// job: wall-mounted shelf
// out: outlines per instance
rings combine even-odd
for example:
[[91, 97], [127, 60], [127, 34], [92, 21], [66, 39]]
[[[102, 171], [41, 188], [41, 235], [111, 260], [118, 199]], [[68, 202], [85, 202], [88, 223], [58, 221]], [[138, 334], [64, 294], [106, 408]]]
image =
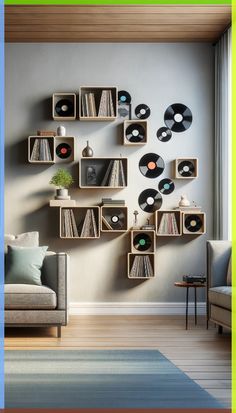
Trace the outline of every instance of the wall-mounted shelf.
[[95, 206], [89, 207], [85, 206], [83, 207], [78, 206], [69, 208], [60, 207], [60, 238], [65, 239], [93, 239], [100, 238], [100, 208]]
[[63, 92], [65, 93], [54, 93], [52, 99], [52, 118], [57, 121], [67, 121], [75, 120], [76, 118], [76, 95], [77, 94], [73, 93]]
[[123, 145], [130, 146], [141, 146], [146, 144], [147, 142], [147, 121], [145, 120], [125, 120], [123, 124]]
[[67, 207], [71, 208], [69, 207], [75, 207], [76, 205], [76, 201], [74, 200], [63, 200], [53, 199], [49, 201], [49, 207], [54, 207], [52, 208], [56, 207], [58, 208], [63, 207], [67, 208]]
[[159, 237], [164, 237], [162, 236], [168, 237], [181, 236], [182, 234], [182, 213], [181, 211], [169, 210], [159, 210], [155, 212], [155, 217], [156, 235]]
[[156, 248], [155, 230], [132, 230], [130, 231], [131, 239], [131, 251], [132, 253], [141, 254], [154, 253]]
[[42, 136], [44, 137], [38, 136], [29, 136], [28, 139], [28, 162], [34, 164], [54, 164], [55, 162], [55, 149], [54, 151], [55, 146], [54, 137], [50, 136]]
[[128, 176], [127, 178], [128, 168], [128, 158], [81, 158], [79, 165], [79, 184], [80, 188], [85, 188], [89, 189], [93, 188], [108, 189], [121, 189], [127, 186]]
[[75, 159], [75, 138], [71, 136], [55, 136], [55, 162], [58, 163], [66, 163], [73, 162]]
[[183, 212], [183, 234], [194, 235], [201, 235], [206, 233], [206, 217], [205, 213], [201, 212], [197, 213], [185, 212]]
[[79, 116], [81, 121], [114, 121], [117, 117], [117, 87], [110, 87], [106, 86], [102, 87], [93, 87], [87, 86], [80, 88], [80, 93]]
[[177, 179], [194, 179], [198, 177], [198, 159], [196, 158], [178, 158], [174, 160], [174, 178]]
[[123, 233], [128, 231], [128, 208], [125, 206], [102, 206], [101, 209], [101, 232], [118, 233]]
[[127, 266], [127, 268], [128, 278], [133, 279], [146, 279], [144, 280], [150, 279], [155, 277], [155, 254], [153, 253], [144, 254], [136, 253], [128, 253]]

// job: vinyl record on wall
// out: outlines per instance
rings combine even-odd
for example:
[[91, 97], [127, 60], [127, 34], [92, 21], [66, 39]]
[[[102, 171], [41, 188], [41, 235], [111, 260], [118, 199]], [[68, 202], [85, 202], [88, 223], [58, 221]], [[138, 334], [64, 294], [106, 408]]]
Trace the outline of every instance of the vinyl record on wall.
[[139, 163], [139, 167], [140, 171], [145, 177], [150, 178], [155, 178], [162, 174], [162, 173], [164, 171], [165, 165], [163, 158], [157, 154], [153, 153], [148, 153], [141, 158]]
[[109, 209], [109, 211], [106, 211], [104, 215], [104, 217], [111, 227], [115, 230], [121, 230], [125, 228], [125, 215], [123, 211], [117, 208], [113, 209]]
[[185, 177], [189, 177], [194, 176], [195, 172], [195, 168], [194, 163], [188, 160], [183, 160], [185, 161], [181, 161], [178, 165], [178, 172], [181, 176]]
[[133, 123], [128, 126], [125, 132], [126, 139], [130, 142], [134, 143], [138, 143], [144, 141], [145, 137], [145, 131], [142, 125], [141, 125], [137, 123]]
[[151, 112], [150, 108], [145, 104], [139, 104], [135, 109], [135, 116], [136, 114], [137, 118], [142, 119], [146, 119], [150, 116]]
[[185, 226], [188, 231], [193, 233], [198, 232], [200, 231], [203, 225], [202, 219], [201, 219], [199, 215], [191, 214], [192, 215], [188, 215], [185, 219]]
[[119, 104], [126, 103], [131, 103], [131, 96], [127, 91], [121, 90], [122, 91], [118, 91], [118, 100]]
[[167, 142], [171, 139], [172, 135], [172, 134], [171, 130], [166, 127], [162, 127], [158, 129], [156, 134], [158, 139], [163, 142]]
[[67, 117], [72, 116], [74, 111], [74, 107], [73, 102], [68, 99], [62, 99], [58, 101], [55, 106], [55, 110], [58, 116]]
[[146, 212], [152, 213], [161, 208], [162, 204], [162, 197], [160, 193], [157, 190], [149, 188], [141, 192], [139, 196], [138, 201], [140, 208]]
[[158, 188], [161, 193], [165, 195], [171, 194], [174, 190], [175, 188], [174, 182], [170, 179], [167, 178], [162, 180], [159, 183]]
[[177, 103], [170, 105], [166, 110], [164, 116], [164, 121], [167, 127], [171, 130], [175, 132], [181, 132], [185, 131], [191, 126], [192, 120], [192, 115], [191, 111], [188, 107], [183, 104], [179, 103]]
[[133, 240], [133, 247], [138, 251], [144, 252], [145, 251], [149, 250], [152, 244], [152, 242], [151, 238], [148, 234], [144, 233], [140, 233], [136, 235]]
[[72, 149], [70, 145], [66, 143], [62, 143], [58, 145], [57, 144], [56, 150], [56, 154], [59, 158], [64, 159], [65, 159], [69, 158], [72, 152]]

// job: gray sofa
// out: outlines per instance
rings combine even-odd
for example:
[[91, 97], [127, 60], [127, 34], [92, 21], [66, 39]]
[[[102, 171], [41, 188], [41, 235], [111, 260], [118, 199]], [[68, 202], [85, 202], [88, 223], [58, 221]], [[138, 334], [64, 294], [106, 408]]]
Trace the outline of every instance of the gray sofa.
[[57, 336], [61, 338], [61, 326], [65, 326], [68, 320], [67, 301], [67, 282], [69, 259], [68, 255], [64, 253], [47, 253], [43, 265], [41, 278], [43, 286], [24, 284], [5, 284], [5, 325], [14, 327], [23, 326], [39, 326], [43, 327], [48, 326], [57, 326]]
[[231, 328], [231, 289], [232, 291], [231, 282], [231, 241], [207, 241], [207, 292], [208, 290], [207, 299], [207, 314], [208, 322], [211, 321], [218, 325], [219, 333], [222, 333], [224, 327]]

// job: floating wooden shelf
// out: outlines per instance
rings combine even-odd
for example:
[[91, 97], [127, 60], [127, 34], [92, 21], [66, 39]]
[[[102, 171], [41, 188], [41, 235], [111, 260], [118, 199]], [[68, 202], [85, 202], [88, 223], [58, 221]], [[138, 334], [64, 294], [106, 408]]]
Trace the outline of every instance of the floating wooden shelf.
[[[159, 210], [155, 212], [155, 219], [156, 235], [159, 237], [172, 237], [181, 236], [182, 234], [182, 213], [181, 211], [171, 210]], [[171, 214], [175, 214], [172, 216], [175, 220], [174, 223], [171, 217]], [[174, 229], [178, 229], [176, 233], [174, 233]], [[164, 225], [162, 229], [161, 230], [160, 225]], [[166, 224], [162, 221], [165, 220]]]
[[123, 233], [128, 231], [128, 208], [125, 206], [119, 206], [116, 205], [112, 206], [102, 206], [101, 209], [101, 232], [118, 233]]
[[[57, 121], [68, 121], [75, 120], [76, 118], [76, 94], [74, 93], [62, 92], [64, 93], [54, 93], [52, 99], [52, 118]], [[63, 99], [68, 100], [72, 105], [73, 109], [73, 113], [69, 116], [59, 116], [55, 109], [56, 104]]]
[[[82, 188], [92, 189], [96, 188], [103, 189], [121, 189], [127, 186], [128, 178], [127, 174], [128, 174], [128, 158], [81, 158], [79, 165], [79, 187]], [[105, 185], [103, 181], [107, 172], [112, 170], [111, 162], [116, 161], [122, 162], [121, 163], [124, 174], [123, 176], [124, 180], [124, 185]]]
[[[63, 239], [95, 239], [100, 238], [100, 207], [96, 206], [76, 206], [74, 207], [61, 207], [60, 210], [60, 238]], [[62, 212], [66, 210], [73, 210], [74, 220], [78, 232], [78, 236], [65, 236], [65, 231], [63, 228], [63, 215], [65, 218], [65, 214]], [[96, 225], [97, 235], [95, 236], [81, 236], [81, 233], [86, 216], [86, 214], [88, 210], [92, 210], [93, 212]]]
[[[144, 254], [136, 253], [128, 253], [127, 258], [127, 270], [128, 278], [133, 279], [146, 279], [144, 280], [150, 279], [155, 277], [155, 270], [156, 272], [155, 265], [155, 253], [148, 253]], [[145, 257], [148, 257], [148, 259], [151, 265], [153, 275], [151, 276], [144, 276], [146, 275], [142, 272], [143, 273], [139, 275], [141, 276], [133, 276], [131, 273], [132, 267], [137, 256], [139, 260], [145, 260], [144, 256]], [[144, 269], [144, 264], [143, 267]]]
[[194, 235], [201, 235], [206, 233], [206, 214], [202, 212], [197, 213], [191, 212], [183, 212], [183, 234]]
[[68, 208], [77, 206], [76, 205], [76, 201], [74, 200], [62, 200], [52, 199], [54, 200], [50, 200], [49, 205], [51, 207], [63, 207]]
[[[112, 87], [107, 86], [101, 87], [91, 86], [85, 86], [80, 88], [80, 96], [79, 113], [79, 117], [81, 121], [114, 121], [117, 117], [117, 88], [112, 86]], [[108, 116], [98, 116], [100, 103], [103, 90], [104, 91], [111, 91], [111, 95], [114, 113], [114, 115]], [[86, 100], [85, 96], [91, 93], [95, 97], [92, 104], [87, 101]], [[98, 115], [87, 115], [83, 112], [85, 112], [85, 107], [90, 108], [90, 113], [94, 113], [95, 110]]]
[[[54, 164], [55, 162], [55, 153], [54, 147], [55, 149], [54, 137], [52, 136], [29, 136], [28, 139], [28, 162], [34, 164]], [[36, 145], [36, 140], [38, 140], [39, 144], [40, 145], [43, 141], [43, 140], [47, 141], [51, 157], [51, 160], [33, 160], [32, 158], [32, 154], [35, 143]]]
[[156, 248], [155, 230], [132, 230], [130, 231], [131, 239], [131, 251], [132, 253], [141, 254], [154, 253]]
[[[74, 161], [75, 159], [75, 138], [71, 136], [55, 136], [55, 162], [58, 163], [69, 163]], [[68, 144], [71, 148], [71, 155], [66, 158], [61, 158], [61, 157], [57, 155], [57, 149], [58, 145], [62, 144], [64, 143]]]
[[[147, 134], [148, 124], [146, 120], [141, 120], [137, 119], [139, 120], [125, 120], [123, 123], [123, 145], [130, 146], [141, 146], [146, 144], [147, 142]], [[143, 127], [145, 132], [144, 134], [144, 138], [142, 141], [138, 142], [132, 142], [128, 140], [126, 136], [126, 132], [127, 128], [131, 125], [136, 125], [136, 124], [141, 126]]]
[[[178, 158], [174, 160], [174, 179], [194, 179], [198, 177], [198, 159], [196, 158]], [[193, 166], [193, 170], [190, 176], [185, 176], [181, 173], [183, 173], [186, 174], [190, 173], [187, 165], [183, 167], [181, 167], [181, 163], [187, 161], [185, 162], [190, 162]], [[179, 168], [184, 172], [180, 172]]]

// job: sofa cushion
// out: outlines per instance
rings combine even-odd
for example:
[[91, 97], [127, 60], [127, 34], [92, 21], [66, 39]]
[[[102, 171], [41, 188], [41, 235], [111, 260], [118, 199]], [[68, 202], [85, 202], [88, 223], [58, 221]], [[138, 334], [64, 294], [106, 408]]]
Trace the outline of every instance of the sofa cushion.
[[55, 292], [49, 288], [45, 286], [32, 285], [24, 284], [5, 284], [5, 309], [22, 309], [26, 310], [39, 309], [55, 309], [57, 305], [57, 300]]
[[227, 278], [227, 286], [231, 286], [232, 284], [232, 260], [230, 255], [229, 264], [228, 262]]
[[8, 245], [14, 246], [29, 247], [35, 247], [39, 246], [39, 233], [35, 231], [36, 232], [31, 232], [23, 233], [18, 235], [6, 234], [4, 236], [4, 248], [6, 254]]
[[231, 297], [232, 287], [228, 286], [220, 286], [218, 287], [210, 288], [208, 292], [209, 303], [214, 304], [217, 306], [231, 310]]

